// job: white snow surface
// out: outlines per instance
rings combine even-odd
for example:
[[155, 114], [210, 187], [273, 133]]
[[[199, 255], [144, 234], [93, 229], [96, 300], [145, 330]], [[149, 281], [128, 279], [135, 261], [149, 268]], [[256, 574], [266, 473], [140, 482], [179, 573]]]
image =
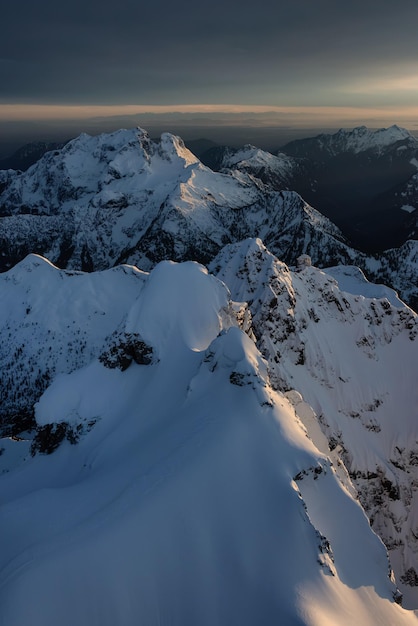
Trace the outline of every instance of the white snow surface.
[[228, 306], [228, 293], [226, 287], [214, 277], [208, 275], [206, 268], [194, 262], [187, 262], [180, 265], [169, 261], [157, 265], [150, 275], [143, 295], [132, 308], [127, 319], [126, 332], [138, 333], [157, 350], [158, 355], [170, 348], [173, 341], [183, 343], [188, 349], [196, 351], [205, 350], [220, 332], [222, 325], [220, 311]]
[[[128, 267], [92, 275], [63, 273], [36, 256], [6, 274], [10, 313], [25, 305], [29, 277], [35, 292], [47, 273], [53, 286], [66, 284], [78, 306], [59, 311], [44, 300], [44, 317], [63, 330], [85, 312], [85, 282], [106, 292], [115, 289], [116, 276], [120, 278], [124, 316], [113, 314], [114, 300], [102, 298], [106, 325], [112, 317], [116, 332], [138, 333], [156, 349], [157, 357], [148, 364], [133, 363], [125, 370], [110, 367], [92, 357], [88, 363], [55, 377], [35, 408], [40, 427], [51, 420], [75, 423], [95, 418], [95, 425], [73, 446], [66, 440], [51, 454], [27, 455], [27, 442], [6, 440], [4, 470], [0, 477], [0, 624], [7, 626], [132, 626], [139, 624], [194, 626], [271, 624], [329, 626], [417, 624], [416, 616], [393, 602], [395, 586], [388, 575], [387, 554], [359, 504], [343, 484], [326, 451], [320, 451], [303, 424], [315, 414], [296, 392], [287, 397], [272, 386], [267, 365], [251, 338], [241, 330], [232, 312], [243, 309], [229, 301], [227, 287], [198, 264], [160, 263], [149, 276]], [[325, 316], [324, 325], [341, 330], [338, 321]], [[96, 340], [101, 334], [101, 317], [96, 318]], [[24, 451], [11, 457], [10, 448], [23, 447]], [[287, 268], [280, 265], [284, 280], [291, 279]], [[348, 338], [339, 340], [341, 347], [349, 347]], [[263, 251], [257, 241], [250, 249]], [[234, 294], [239, 283], [229, 284]]]
[[[132, 306], [143, 287], [146, 274], [131, 266], [126, 265], [93, 274], [59, 270], [44, 258], [37, 255], [30, 255], [11, 270], [0, 275], [0, 326], [1, 332], [0, 353], [1, 385], [0, 425], [7, 415], [27, 413], [39, 394], [56, 374], [70, 372], [86, 365], [102, 352], [109, 336], [125, 321], [126, 311]], [[0, 468], [6, 459], [0, 456]]]
[[368, 281], [361, 269], [355, 266], [345, 266], [342, 265], [334, 267], [326, 268], [323, 271], [334, 278], [337, 282], [341, 291], [344, 291], [354, 295], [361, 295], [368, 298], [375, 298], [379, 299], [386, 298], [394, 307], [404, 307], [405, 305], [399, 298], [394, 290], [384, 285], [375, 284]]

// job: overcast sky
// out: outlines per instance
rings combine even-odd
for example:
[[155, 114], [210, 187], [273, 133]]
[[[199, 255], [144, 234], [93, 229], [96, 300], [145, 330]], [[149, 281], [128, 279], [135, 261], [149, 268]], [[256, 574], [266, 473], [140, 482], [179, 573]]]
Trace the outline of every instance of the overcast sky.
[[42, 105], [195, 105], [265, 105], [277, 107], [345, 107], [405, 109], [418, 120], [418, 0], [213, 0], [209, 3], [185, 0], [60, 0], [20, 0], [3, 3], [0, 45], [0, 118], [7, 119], [7, 104]]

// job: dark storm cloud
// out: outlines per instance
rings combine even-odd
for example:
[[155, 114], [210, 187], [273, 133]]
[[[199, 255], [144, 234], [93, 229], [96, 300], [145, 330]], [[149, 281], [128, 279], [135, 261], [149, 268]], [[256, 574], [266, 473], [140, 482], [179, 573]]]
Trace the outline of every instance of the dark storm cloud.
[[276, 103], [272, 100], [304, 97], [311, 103], [319, 103], [333, 85], [365, 76], [369, 73], [387, 75], [399, 66], [415, 63], [418, 56], [418, 2], [414, 0], [374, 0], [343, 2], [335, 0], [295, 0], [281, 1], [215, 0], [206, 5], [199, 2], [163, 0], [105, 2], [97, 0], [54, 1], [50, 0], [23, 0], [2, 6], [2, 35], [0, 43], [0, 102], [121, 103], [229, 102]]

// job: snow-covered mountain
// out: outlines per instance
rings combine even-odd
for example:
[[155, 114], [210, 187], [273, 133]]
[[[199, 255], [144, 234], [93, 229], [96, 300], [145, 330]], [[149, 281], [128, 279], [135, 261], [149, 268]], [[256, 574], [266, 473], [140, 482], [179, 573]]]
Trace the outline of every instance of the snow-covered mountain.
[[41, 160], [24, 173], [9, 170], [0, 172], [0, 268], [6, 270], [32, 252], [41, 254], [61, 267], [79, 270], [101, 270], [123, 263], [133, 264], [148, 271], [159, 261], [169, 258], [177, 261], [192, 260], [208, 263], [225, 245], [250, 237], [260, 237], [273, 253], [286, 263], [294, 264], [299, 254], [308, 253], [316, 265], [323, 266], [340, 263], [357, 264], [374, 280], [390, 283], [414, 307], [418, 301], [418, 257], [414, 243], [409, 243], [407, 251], [400, 250], [386, 257], [382, 255], [370, 257], [349, 247], [339, 229], [294, 192], [278, 190], [298, 168], [288, 157], [275, 157], [251, 147], [229, 156], [230, 171], [215, 172], [205, 166], [187, 149], [179, 138], [165, 133], [159, 141], [152, 141], [144, 131], [138, 129], [91, 137], [83, 135], [58, 150], [45, 154]]
[[146, 270], [165, 258], [183, 260], [187, 258], [208, 262], [226, 243], [257, 234], [267, 241], [279, 240], [278, 234], [283, 234], [280, 253], [286, 255], [286, 251], [300, 248], [304, 239], [321, 238], [321, 248], [330, 252], [343, 237], [337, 228], [293, 192], [279, 193], [263, 186], [259, 181], [241, 173], [227, 174], [215, 173], [202, 165], [177, 137], [165, 133], [159, 142], [152, 142], [144, 131], [132, 130], [94, 137], [83, 135], [66, 145], [62, 150], [48, 153], [25, 173], [5, 171], [0, 174], [3, 191], [0, 197], [0, 241], [2, 246], [4, 270], [31, 252], [42, 253], [53, 262], [75, 269], [103, 269], [121, 262], [134, 263]]
[[322, 134], [315, 137], [293, 141], [287, 144], [275, 155], [251, 146], [240, 148], [220, 147], [212, 148], [201, 156], [203, 162], [216, 171], [240, 170], [250, 174], [277, 190], [290, 189], [298, 192], [309, 202], [338, 225], [355, 246], [369, 253], [401, 245], [408, 239], [417, 239], [418, 194], [417, 190], [418, 140], [407, 130], [394, 126], [373, 131], [363, 126], [349, 130], [341, 130], [333, 134]]
[[283, 153], [273, 154], [249, 144], [239, 148], [220, 146], [214, 147], [204, 152], [201, 159], [204, 164], [216, 171], [238, 170], [252, 175], [278, 190], [296, 190], [295, 183], [308, 175], [304, 159], [298, 159]]
[[[266, 250], [260, 240], [249, 240], [226, 248], [213, 263], [222, 282], [196, 263], [161, 262], [148, 275], [128, 265], [92, 274], [60, 270], [34, 254], [0, 277], [2, 310], [0, 345], [16, 356], [1, 367], [11, 374], [7, 382], [34, 410], [34, 430], [1, 441], [0, 510], [0, 623], [9, 626], [97, 626], [132, 626], [137, 623], [214, 626], [273, 624], [324, 626], [417, 624], [416, 614], [397, 605], [400, 599], [383, 544], [370, 527], [352, 484], [362, 485], [358, 472], [382, 465], [377, 477], [368, 476], [370, 491], [382, 500], [373, 527], [382, 531], [384, 515], [397, 514], [404, 542], [414, 528], [413, 502], [403, 497], [408, 483], [413, 491], [414, 477], [413, 449], [416, 435], [416, 390], [411, 382], [416, 362], [416, 316], [389, 289], [368, 284], [356, 269], [332, 269], [326, 274], [301, 260], [299, 271], [291, 271]], [[41, 373], [36, 393], [30, 397], [20, 388], [32, 368]], [[359, 489], [363, 506], [379, 506], [366, 489]], [[413, 544], [405, 544], [399, 554], [413, 560]], [[401, 471], [405, 471], [398, 499], [393, 497]], [[355, 374], [356, 370], [369, 377], [370, 386]], [[394, 563], [400, 573], [403, 561]]]
[[13, 269], [0, 275], [0, 324], [1, 330], [0, 359], [1, 381], [0, 432], [4, 435], [14, 435], [33, 426], [35, 402], [57, 373], [68, 373], [87, 364], [101, 353], [106, 339], [116, 330], [141, 289], [145, 274], [130, 266], [121, 266], [93, 275], [67, 271], [60, 272], [47, 260], [36, 255], [30, 255]]
[[403, 152], [407, 149], [415, 151], [418, 149], [418, 140], [406, 129], [394, 125], [390, 127], [372, 130], [364, 126], [357, 127], [351, 130], [341, 129], [333, 134], [322, 134], [311, 138], [291, 141], [284, 147], [285, 152], [303, 158], [317, 158], [319, 153], [322, 159], [339, 156], [344, 153], [358, 154], [366, 152], [373, 152], [380, 155], [388, 149]]
[[375, 529], [390, 550], [391, 560], [407, 600], [417, 606], [418, 566], [418, 545], [416, 529], [417, 506], [415, 492], [417, 482], [418, 400], [416, 377], [418, 362], [418, 320], [416, 314], [399, 300], [393, 291], [381, 285], [371, 285], [358, 268], [340, 266], [322, 271], [302, 263], [298, 271], [291, 271], [268, 251], [258, 239], [226, 247], [213, 262], [212, 269], [230, 287], [233, 299], [248, 301], [258, 348], [268, 360], [270, 377], [273, 387], [285, 393], [294, 403], [298, 414], [306, 416], [305, 426], [318, 447], [333, 458], [336, 468], [342, 461], [358, 491], [360, 499]]

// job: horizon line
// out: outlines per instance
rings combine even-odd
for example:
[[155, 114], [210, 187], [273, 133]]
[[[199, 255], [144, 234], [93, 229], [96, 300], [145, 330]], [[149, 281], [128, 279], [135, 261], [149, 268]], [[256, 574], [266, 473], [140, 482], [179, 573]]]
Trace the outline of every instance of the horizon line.
[[418, 107], [407, 106], [401, 107], [388, 106], [372, 107], [336, 105], [289, 106], [267, 105], [211, 104], [179, 104], [163, 105], [123, 104], [119, 105], [45, 104], [0, 104], [0, 121], [16, 122], [33, 121], [83, 120], [103, 117], [132, 116], [136, 115], [193, 114], [223, 114], [232, 116], [246, 114], [251, 114], [260, 116], [273, 115], [284, 118], [276, 120], [288, 124], [292, 117], [294, 123], [308, 122], [324, 124], [325, 121], [332, 122], [345, 120], [349, 121], [374, 120], [378, 122], [393, 120], [392, 123], [407, 121], [418, 127]]

